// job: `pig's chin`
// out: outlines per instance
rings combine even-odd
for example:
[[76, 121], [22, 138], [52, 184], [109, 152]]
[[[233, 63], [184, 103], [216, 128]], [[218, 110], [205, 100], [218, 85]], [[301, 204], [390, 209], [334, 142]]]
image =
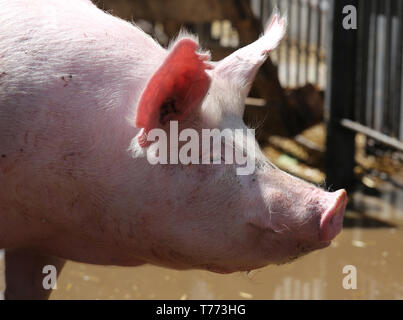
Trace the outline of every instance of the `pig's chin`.
[[262, 260], [259, 262], [256, 261], [248, 263], [244, 261], [242, 264], [235, 263], [231, 264], [219, 264], [221, 265], [213, 264], [207, 264], [199, 266], [197, 268], [220, 274], [228, 274], [238, 272], [247, 272], [258, 269], [266, 267], [270, 265], [278, 265], [278, 266], [290, 263], [316, 250], [322, 249], [328, 247], [331, 243], [331, 241], [326, 241], [324, 242], [319, 242], [301, 245], [297, 244], [288, 243], [289, 248], [283, 248], [288, 251], [286, 251], [279, 255], [273, 256], [272, 254], [268, 253], [269, 258]]
[[308, 247], [302, 251], [301, 251], [290, 256], [288, 256], [274, 260], [274, 261], [257, 264], [238, 266], [231, 266], [206, 265], [198, 268], [204, 269], [208, 271], [220, 274], [229, 274], [237, 272], [249, 272], [254, 270], [263, 268], [271, 265], [275, 265], [279, 266], [291, 263], [300, 258], [316, 250], [322, 249], [327, 247], [331, 244], [331, 240], [327, 242], [323, 242], [318, 244], [314, 246]]
[[281, 261], [274, 263], [277, 265], [282, 265], [294, 262], [296, 260], [316, 250], [323, 249], [327, 247], [331, 244], [331, 241], [328, 241], [324, 242], [320, 242], [310, 246], [304, 247], [301, 251], [297, 252], [296, 253]]

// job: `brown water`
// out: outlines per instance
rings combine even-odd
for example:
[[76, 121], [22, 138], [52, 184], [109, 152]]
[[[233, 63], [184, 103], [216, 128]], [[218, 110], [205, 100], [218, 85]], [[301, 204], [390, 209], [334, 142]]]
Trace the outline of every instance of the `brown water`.
[[[71, 262], [67, 263], [58, 280], [58, 288], [51, 294], [51, 299], [403, 299], [403, 192], [398, 193], [392, 192], [384, 195], [382, 199], [356, 194], [345, 219], [345, 228], [330, 247], [313, 253], [289, 265], [271, 266], [255, 271], [250, 274], [240, 273], [221, 275], [203, 271], [177, 271], [151, 266], [131, 268], [95, 266]], [[357, 289], [346, 290], [343, 286], [343, 278], [348, 275], [343, 273], [343, 268], [347, 265], [354, 265], [357, 271]]]

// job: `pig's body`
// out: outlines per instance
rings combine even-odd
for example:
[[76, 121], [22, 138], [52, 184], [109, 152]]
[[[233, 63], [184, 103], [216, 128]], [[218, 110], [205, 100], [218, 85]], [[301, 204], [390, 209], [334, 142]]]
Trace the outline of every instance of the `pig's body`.
[[[118, 200], [122, 180], [131, 180], [137, 188], [130, 191], [136, 193], [136, 206], [148, 211], [147, 198], [142, 187], [147, 177], [144, 173], [144, 165], [128, 156], [127, 149], [138, 128], [130, 127], [127, 117], [132, 116], [140, 95], [150, 77], [167, 54], [157, 43], [133, 26], [101, 11], [88, 1], [28, 1], [0, 2], [0, 151], [0, 200], [1, 220], [0, 247], [35, 245], [48, 247], [58, 255], [65, 251], [70, 258], [90, 261], [101, 259], [100, 263], [133, 263], [133, 257], [116, 258], [114, 253], [127, 244], [119, 235], [137, 242], [135, 224], [141, 221], [126, 221], [134, 217], [109, 215], [108, 208], [115, 201], [123, 206], [128, 204]], [[94, 231], [100, 239], [95, 249], [85, 247]], [[66, 239], [63, 230], [78, 230], [78, 233]], [[112, 250], [111, 254], [101, 254], [109, 245]], [[116, 233], [115, 239], [107, 239], [108, 232]], [[98, 179], [101, 174], [106, 180]], [[139, 212], [138, 207], [132, 212]]]
[[[137, 106], [149, 80], [170, 53], [137, 28], [96, 8], [91, 2], [82, 0], [70, 1], [47, 0], [11, 2], [0, 0], [0, 247], [10, 248], [27, 247], [48, 254], [79, 261], [101, 264], [134, 265], [149, 263], [181, 269], [199, 268], [220, 272], [229, 272], [252, 269], [272, 263], [281, 263], [315, 249], [325, 247], [340, 230], [345, 203], [345, 192], [328, 193], [288, 175], [273, 166], [258, 151], [256, 172], [249, 176], [237, 176], [233, 165], [150, 165], [144, 157], [134, 157], [129, 148], [140, 129], [134, 127]], [[248, 73], [244, 66], [254, 62], [255, 56], [248, 57], [240, 68], [239, 83], [227, 84], [234, 77], [230, 58], [216, 65], [211, 74], [211, 85], [203, 104], [182, 121], [184, 128], [197, 122], [196, 128], [246, 128], [241, 119], [244, 97], [265, 52]], [[333, 227], [328, 222], [333, 216], [337, 218]], [[240, 93], [225, 92], [238, 88]], [[249, 54], [247, 47], [239, 55]]]

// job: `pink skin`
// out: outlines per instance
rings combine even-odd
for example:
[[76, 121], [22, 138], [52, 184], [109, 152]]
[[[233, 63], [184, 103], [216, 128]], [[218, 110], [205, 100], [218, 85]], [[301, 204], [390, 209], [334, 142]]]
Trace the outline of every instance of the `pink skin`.
[[[179, 269], [199, 268], [223, 273], [253, 269], [272, 263], [283, 263], [313, 250], [326, 247], [341, 230], [346, 198], [345, 190], [329, 193], [278, 170], [258, 151], [256, 172], [249, 176], [236, 176], [235, 165], [150, 165], [144, 157], [134, 157], [129, 148], [141, 129], [134, 127], [137, 105], [148, 81], [170, 53], [134, 26], [101, 11], [88, 1], [30, 0], [0, 1], [0, 150], [0, 247], [10, 248], [29, 247], [50, 255], [91, 263], [133, 266], [148, 263]], [[209, 72], [211, 82], [207, 97], [181, 123], [182, 127], [207, 128], [247, 128], [242, 120], [244, 100], [258, 68], [284, 35], [286, 21], [276, 19], [264, 37], [218, 63]]]

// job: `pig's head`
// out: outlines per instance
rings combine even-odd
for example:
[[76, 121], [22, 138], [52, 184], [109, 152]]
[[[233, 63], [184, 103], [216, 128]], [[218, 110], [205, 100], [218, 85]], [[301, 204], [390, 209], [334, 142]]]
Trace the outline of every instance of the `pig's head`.
[[142, 222], [144, 230], [152, 230], [152, 243], [146, 250], [152, 255], [144, 254], [144, 260], [157, 264], [179, 268], [201, 268], [217, 272], [229, 272], [254, 269], [271, 263], [280, 264], [317, 249], [326, 247], [341, 230], [347, 196], [344, 190], [330, 193], [298, 179], [278, 169], [262, 154], [254, 138], [246, 134], [247, 128], [242, 119], [245, 100], [258, 69], [266, 59], [270, 51], [276, 47], [284, 35], [287, 22], [276, 15], [261, 38], [217, 63], [208, 63], [208, 55], [197, 53], [197, 42], [190, 37], [178, 40], [161, 66], [149, 81], [137, 107], [136, 126], [142, 130], [133, 140], [131, 150], [137, 156], [146, 150], [156, 152], [159, 141], [153, 142], [147, 139], [150, 132], [157, 128], [166, 132], [169, 140], [169, 125], [171, 120], [179, 121], [179, 131], [190, 127], [200, 133], [203, 129], [242, 129], [245, 134], [235, 136], [232, 148], [243, 151], [249, 157], [253, 157], [254, 170], [246, 175], [237, 175], [238, 164], [223, 163], [228, 155], [223, 150], [220, 155], [222, 162], [218, 164], [195, 164], [195, 160], [185, 164], [159, 164], [152, 167], [150, 175], [145, 175], [143, 202], [145, 207], [149, 206], [149, 212], [145, 208]]

